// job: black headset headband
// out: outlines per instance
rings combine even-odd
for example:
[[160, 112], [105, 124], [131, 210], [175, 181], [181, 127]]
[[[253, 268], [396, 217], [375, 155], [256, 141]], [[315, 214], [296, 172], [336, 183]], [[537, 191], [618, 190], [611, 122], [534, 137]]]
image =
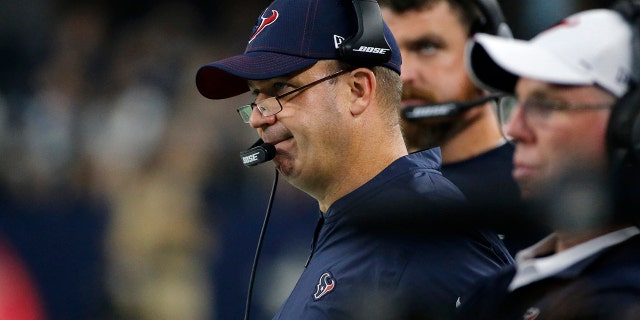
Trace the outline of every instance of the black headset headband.
[[503, 12], [497, 0], [475, 0], [474, 3], [476, 4], [482, 15], [474, 33], [477, 32], [487, 33], [493, 35], [510, 38], [512, 37], [512, 33], [506, 22]]
[[376, 0], [351, 0], [356, 14], [358, 29], [356, 33], [341, 44], [338, 49], [341, 57], [346, 61], [355, 65], [377, 65], [385, 63], [390, 59], [392, 54], [391, 49], [384, 35], [384, 25], [379, 6]]

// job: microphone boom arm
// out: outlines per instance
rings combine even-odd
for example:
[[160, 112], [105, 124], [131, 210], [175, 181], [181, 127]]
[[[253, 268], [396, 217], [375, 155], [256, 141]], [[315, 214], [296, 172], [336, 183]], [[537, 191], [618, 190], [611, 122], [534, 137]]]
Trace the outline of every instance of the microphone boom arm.
[[430, 118], [447, 117], [456, 115], [461, 113], [476, 106], [479, 106], [489, 101], [499, 99], [505, 95], [501, 94], [491, 94], [489, 95], [475, 100], [463, 102], [453, 102], [430, 105], [426, 105], [410, 106], [403, 109], [401, 115], [406, 120], [413, 120]]

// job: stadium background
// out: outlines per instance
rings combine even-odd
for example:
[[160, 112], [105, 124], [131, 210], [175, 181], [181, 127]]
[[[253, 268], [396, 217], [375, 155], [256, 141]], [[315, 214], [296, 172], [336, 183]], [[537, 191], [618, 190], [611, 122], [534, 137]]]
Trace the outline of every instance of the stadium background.
[[[0, 0], [0, 229], [0, 315], [4, 319], [84, 320], [89, 319], [241, 319], [251, 263], [273, 175], [273, 167], [266, 165], [246, 170], [236, 156], [256, 139], [254, 131], [241, 123], [233, 109], [250, 98], [245, 95], [223, 101], [207, 101], [195, 90], [194, 75], [199, 65], [243, 51], [251, 26], [268, 1], [96, 1]], [[269, 318], [287, 293], [305, 261], [317, 212], [314, 201], [281, 181], [259, 270], [253, 314], [256, 319]], [[516, 37], [527, 39], [564, 16], [579, 10], [611, 4], [605, 1], [505, 0], [500, 1]], [[17, 306], [8, 312], [6, 305]]]

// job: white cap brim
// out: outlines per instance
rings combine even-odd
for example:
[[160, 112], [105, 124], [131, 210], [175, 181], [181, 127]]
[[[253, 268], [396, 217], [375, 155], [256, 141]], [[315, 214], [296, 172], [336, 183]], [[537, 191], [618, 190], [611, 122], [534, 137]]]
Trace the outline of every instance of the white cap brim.
[[478, 86], [491, 91], [514, 93], [515, 85], [519, 78], [523, 77], [545, 82], [563, 85], [596, 85], [619, 97], [626, 92], [630, 76], [631, 62], [631, 43], [632, 33], [629, 24], [616, 12], [604, 9], [595, 9], [578, 13], [569, 17], [558, 24], [544, 31], [529, 41], [518, 40], [485, 34], [477, 34], [467, 43], [465, 62], [471, 78]]
[[[552, 53], [527, 41], [511, 39], [484, 34], [477, 34], [468, 45], [469, 57], [467, 61], [471, 76], [478, 84], [491, 91], [498, 91], [510, 93], [514, 92], [515, 83], [520, 76], [546, 82], [570, 85], [585, 85], [594, 84], [595, 80], [588, 74], [581, 70], [574, 68]], [[511, 79], [507, 80], [498, 76], [499, 74], [509, 75]], [[478, 68], [486, 69], [481, 72], [476, 72]], [[494, 70], [486, 70], [487, 67]]]

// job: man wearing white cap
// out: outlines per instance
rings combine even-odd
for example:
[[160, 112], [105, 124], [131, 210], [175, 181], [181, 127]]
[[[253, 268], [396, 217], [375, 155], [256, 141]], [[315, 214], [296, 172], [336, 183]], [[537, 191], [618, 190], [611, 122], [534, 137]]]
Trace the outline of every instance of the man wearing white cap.
[[[555, 232], [530, 248], [520, 251], [516, 257], [517, 264], [482, 283], [460, 299], [459, 310], [461, 319], [637, 319], [640, 294], [640, 231], [628, 217], [613, 217], [602, 215], [607, 209], [598, 210], [604, 201], [593, 200], [604, 195], [582, 185], [570, 187], [557, 181], [568, 173], [575, 174], [577, 166], [588, 171], [579, 171], [580, 178], [608, 173], [607, 132], [611, 112], [618, 99], [624, 96], [632, 82], [632, 51], [633, 31], [621, 13], [632, 9], [640, 13], [640, 5], [628, 3], [616, 7], [619, 11], [599, 9], [574, 14], [528, 41], [502, 39], [487, 35], [478, 35], [468, 44], [466, 62], [474, 81], [486, 89], [516, 94], [518, 102], [506, 127], [506, 132], [516, 143], [513, 175], [526, 199], [553, 199], [555, 205], [548, 215], [554, 219], [571, 220], [568, 224], [553, 223]], [[570, 206], [559, 207], [568, 191], [579, 199]], [[592, 221], [590, 215], [601, 218]], [[556, 192], [549, 198], [549, 190]], [[601, 189], [603, 184], [593, 183]]]

